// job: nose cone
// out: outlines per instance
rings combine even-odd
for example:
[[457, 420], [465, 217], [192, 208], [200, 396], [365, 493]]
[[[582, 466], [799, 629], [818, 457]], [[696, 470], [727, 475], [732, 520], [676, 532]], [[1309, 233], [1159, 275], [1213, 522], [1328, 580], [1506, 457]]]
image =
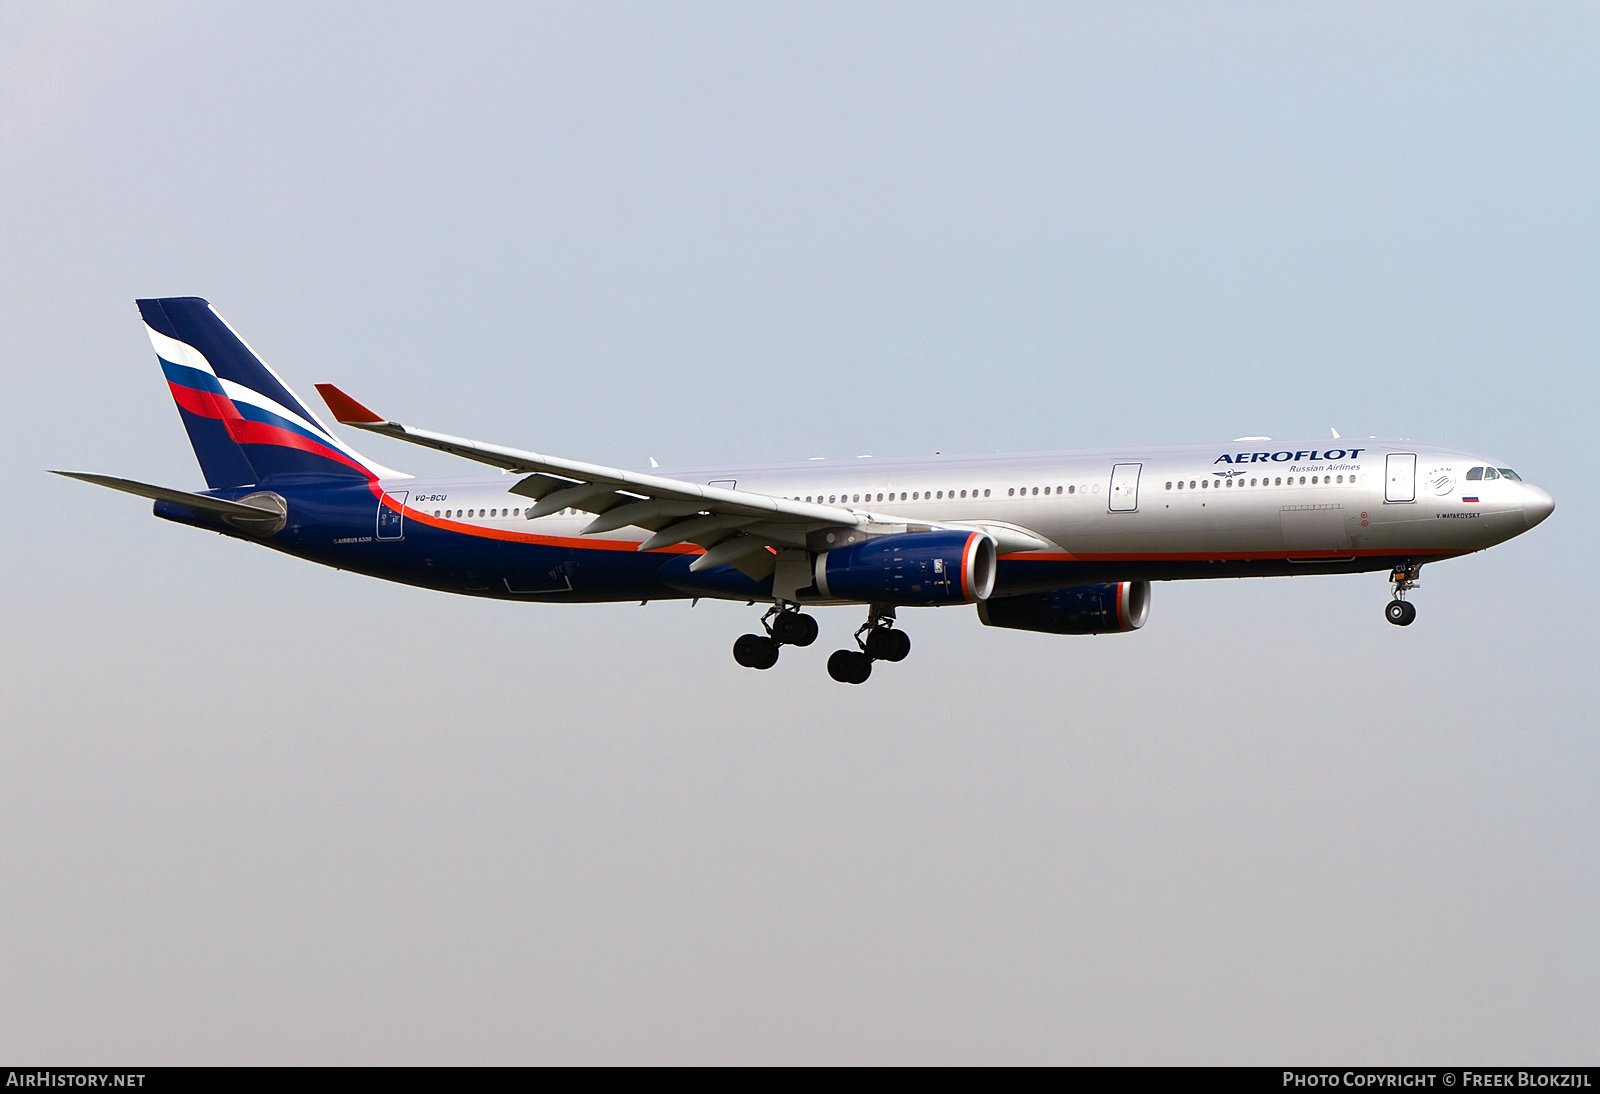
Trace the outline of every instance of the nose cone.
[[1551, 515], [1555, 506], [1552, 496], [1540, 488], [1524, 485], [1525, 497], [1521, 507], [1527, 529], [1531, 529]]

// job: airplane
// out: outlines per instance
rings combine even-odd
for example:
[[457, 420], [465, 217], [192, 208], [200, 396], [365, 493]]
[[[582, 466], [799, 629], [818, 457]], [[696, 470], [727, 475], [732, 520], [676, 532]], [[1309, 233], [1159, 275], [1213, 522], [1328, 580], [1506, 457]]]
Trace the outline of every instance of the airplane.
[[345, 445], [201, 297], [139, 299], [136, 303], [208, 486], [191, 492], [106, 475], [53, 472], [154, 500], [154, 515], [364, 575], [461, 595], [537, 603], [717, 598], [767, 606], [758, 628], [734, 642], [733, 659], [745, 668], [770, 669], [784, 646], [808, 647], [819, 633], [812, 606], [853, 605], [867, 610], [852, 647], [833, 652], [826, 665], [833, 680], [860, 685], [878, 662], [899, 662], [911, 651], [897, 609], [972, 604], [984, 626], [1063, 635], [1132, 632], [1145, 625], [1155, 581], [1391, 571], [1387, 621], [1408, 627], [1417, 613], [1409, 597], [1425, 564], [1482, 550], [1528, 531], [1554, 512], [1553, 497], [1496, 460], [1456, 449], [1376, 439], [1282, 443], [1255, 436], [1220, 443], [1003, 455], [836, 459], [667, 471], [614, 468], [437, 433], [384, 418], [331, 384], [316, 385], [336, 423], [493, 466], [496, 475], [424, 480], [381, 466]]

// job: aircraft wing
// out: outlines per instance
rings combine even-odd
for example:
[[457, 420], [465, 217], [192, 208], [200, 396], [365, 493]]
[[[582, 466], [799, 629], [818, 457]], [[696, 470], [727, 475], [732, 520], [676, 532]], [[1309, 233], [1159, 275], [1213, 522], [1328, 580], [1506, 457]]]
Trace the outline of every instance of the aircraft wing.
[[697, 543], [708, 551], [690, 566], [697, 571], [729, 563], [754, 577], [770, 574], [774, 550], [806, 547], [808, 534], [827, 528], [864, 530], [878, 521], [873, 514], [747, 491], [731, 490], [499, 446], [421, 429], [382, 418], [329, 383], [316, 386], [338, 422], [525, 475], [509, 491], [535, 501], [524, 510], [528, 520], [569, 508], [596, 514], [581, 533], [591, 535], [627, 527], [642, 527], [655, 533], [639, 545], [639, 550], [652, 550], [680, 543]]

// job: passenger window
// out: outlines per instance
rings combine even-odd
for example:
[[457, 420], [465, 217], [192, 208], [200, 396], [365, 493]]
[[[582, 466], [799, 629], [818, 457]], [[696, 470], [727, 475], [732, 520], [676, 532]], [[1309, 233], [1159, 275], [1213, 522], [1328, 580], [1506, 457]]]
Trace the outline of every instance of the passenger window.
[[1484, 475], [1484, 467], [1472, 467], [1467, 473], [1465, 477], [1466, 481], [1478, 481], [1483, 479]]
[[945, 491], [941, 490], [937, 492], [937, 499], [942, 500], [944, 496], [944, 492]]
[[990, 496], [990, 489], [986, 488], [983, 495], [986, 498]]
[[1015, 489], [1011, 487], [1008, 491], [1008, 496], [1015, 496]]
[[1170, 480], [1166, 482], [1165, 487], [1169, 491], [1173, 489], [1173, 484]]
[[1068, 486], [1068, 495], [1074, 494], [1076, 490], [1076, 486]]
[[1201, 480], [1201, 488], [1205, 489], [1209, 488], [1209, 480]]
[[1521, 481], [1519, 476], [1514, 470], [1506, 468], [1499, 468], [1499, 473], [1502, 477], [1514, 481]]
[[1032, 487], [1032, 494], [1036, 496], [1039, 494], [1039, 487]]

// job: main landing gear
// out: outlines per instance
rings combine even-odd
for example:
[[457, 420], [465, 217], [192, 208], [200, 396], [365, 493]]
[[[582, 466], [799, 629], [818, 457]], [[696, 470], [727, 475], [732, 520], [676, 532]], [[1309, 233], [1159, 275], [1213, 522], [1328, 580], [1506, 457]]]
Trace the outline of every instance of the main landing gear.
[[904, 631], [893, 629], [895, 614], [892, 606], [873, 605], [866, 623], [857, 630], [855, 637], [859, 650], [838, 650], [830, 656], [828, 663], [829, 674], [834, 680], [845, 683], [858, 684], [865, 682], [870, 676], [873, 662], [878, 660], [896, 662], [903, 660], [910, 652], [911, 644], [908, 635]]
[[1405, 599], [1407, 593], [1418, 586], [1420, 574], [1420, 564], [1406, 563], [1393, 569], [1390, 579], [1394, 586], [1394, 598], [1386, 605], [1385, 614], [1388, 623], [1399, 626], [1408, 626], [1416, 619], [1416, 607]]
[[741, 666], [763, 670], [771, 668], [777, 662], [782, 645], [808, 646], [813, 643], [818, 635], [818, 625], [814, 617], [802, 613], [791, 606], [776, 603], [760, 621], [766, 635], [744, 634], [733, 645], [733, 657]]

